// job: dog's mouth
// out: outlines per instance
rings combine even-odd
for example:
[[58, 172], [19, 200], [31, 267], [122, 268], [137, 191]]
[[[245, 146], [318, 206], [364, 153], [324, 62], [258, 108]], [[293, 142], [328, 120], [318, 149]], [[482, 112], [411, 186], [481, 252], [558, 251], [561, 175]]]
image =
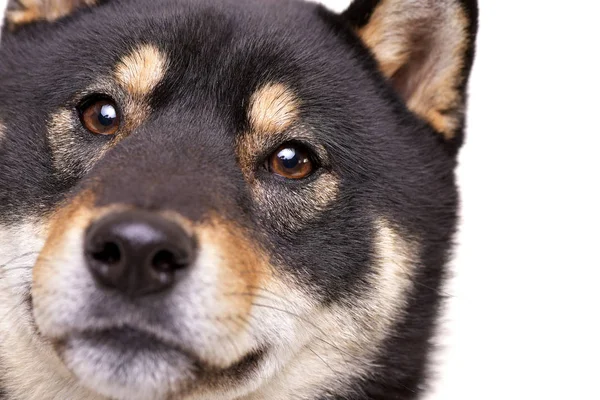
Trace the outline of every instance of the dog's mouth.
[[55, 347], [58, 353], [62, 355], [74, 350], [75, 347], [82, 346], [93, 348], [120, 355], [123, 360], [140, 357], [147, 353], [164, 354], [177, 353], [182, 357], [192, 360], [195, 359], [186, 350], [172, 343], [168, 343], [164, 340], [144, 331], [131, 327], [125, 327], [117, 328], [76, 332], [55, 343]]
[[141, 389], [140, 398], [162, 398], [167, 395], [192, 390], [197, 387], [204, 387], [208, 389], [225, 385], [232, 385], [242, 380], [256, 370], [265, 354], [265, 350], [252, 351], [233, 364], [225, 368], [218, 367], [200, 358], [191, 351], [177, 344], [135, 327], [126, 326], [107, 329], [75, 332], [54, 343], [55, 350], [66, 366], [84, 385], [97, 392], [110, 396], [123, 397], [120, 393], [131, 393]]

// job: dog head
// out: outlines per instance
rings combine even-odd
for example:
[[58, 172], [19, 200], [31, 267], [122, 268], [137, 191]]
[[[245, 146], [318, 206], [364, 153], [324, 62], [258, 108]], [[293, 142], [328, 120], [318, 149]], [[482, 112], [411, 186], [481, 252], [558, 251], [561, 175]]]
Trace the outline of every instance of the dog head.
[[[360, 382], [376, 381], [386, 365], [402, 371], [395, 384], [418, 392], [438, 300], [437, 292], [455, 227], [457, 198], [453, 175], [456, 152], [463, 139], [465, 88], [472, 59], [476, 12], [473, 4], [456, 0], [405, 0], [355, 1], [345, 13], [337, 15], [316, 4], [287, 0], [122, 0], [21, 0], [10, 5], [0, 53], [0, 306], [0, 380], [14, 398], [95, 398], [140, 399], [189, 398], [223, 399], [308, 398], [368, 390]], [[394, 361], [385, 352], [392, 342], [397, 345]]]

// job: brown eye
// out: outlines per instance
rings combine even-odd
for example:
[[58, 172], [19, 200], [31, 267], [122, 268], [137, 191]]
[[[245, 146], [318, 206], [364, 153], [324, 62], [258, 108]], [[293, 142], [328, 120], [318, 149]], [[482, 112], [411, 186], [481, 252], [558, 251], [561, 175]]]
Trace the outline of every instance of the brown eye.
[[270, 172], [289, 179], [303, 179], [310, 175], [313, 171], [313, 164], [309, 152], [301, 146], [292, 144], [286, 144], [277, 149], [270, 157], [268, 161], [268, 168]]
[[113, 135], [118, 131], [120, 123], [120, 116], [116, 104], [112, 101], [108, 99], [101, 99], [88, 102], [80, 109], [80, 117], [83, 125], [86, 129], [95, 134], [106, 135]]

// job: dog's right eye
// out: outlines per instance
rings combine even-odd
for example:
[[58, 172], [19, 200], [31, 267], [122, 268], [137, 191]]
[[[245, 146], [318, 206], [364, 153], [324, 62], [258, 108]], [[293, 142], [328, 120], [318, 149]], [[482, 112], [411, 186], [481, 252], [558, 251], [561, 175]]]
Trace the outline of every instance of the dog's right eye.
[[266, 162], [266, 167], [269, 172], [287, 179], [297, 180], [307, 178], [313, 171], [315, 166], [310, 151], [305, 147], [300, 145], [287, 143], [281, 146], [270, 156]]
[[106, 98], [94, 98], [84, 101], [78, 109], [82, 125], [89, 131], [92, 133], [102, 135], [114, 135], [118, 130], [120, 126], [120, 115], [119, 110], [115, 102]]

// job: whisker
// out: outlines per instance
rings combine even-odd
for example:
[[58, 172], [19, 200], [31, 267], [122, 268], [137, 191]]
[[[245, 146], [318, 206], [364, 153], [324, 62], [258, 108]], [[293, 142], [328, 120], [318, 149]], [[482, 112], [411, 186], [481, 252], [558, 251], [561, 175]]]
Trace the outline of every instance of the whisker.
[[26, 266], [8, 267], [3, 269], [2, 271], [3, 273], [15, 271], [24, 270], [29, 270], [33, 269], [33, 266], [28, 265]]
[[27, 298], [24, 298], [12, 306], [4, 313], [0, 316], [0, 320], [3, 320], [8, 316], [14, 313], [20, 308], [24, 305], [27, 300]]
[[423, 287], [429, 289], [434, 292], [442, 296], [449, 298], [454, 298], [455, 296], [447, 292], [440, 289], [436, 289], [413, 279], [412, 282], [415, 285]]
[[[312, 322], [301, 316], [295, 313], [288, 310], [272, 306], [253, 302], [252, 305], [257, 307], [261, 307], [285, 313], [306, 323], [317, 330], [321, 335], [326, 336], [326, 333], [322, 329]], [[363, 364], [366, 362], [362, 359], [347, 352], [338, 346], [324, 339], [320, 336], [316, 334], [315, 339], [329, 346], [338, 351], [343, 355], [347, 356]], [[346, 363], [349, 362], [345, 359]]]
[[[323, 358], [311, 348], [310, 344], [305, 347], [318, 358], [335, 374], [339, 374], [339, 372], [333, 369]], [[252, 326], [251, 321], [247, 321], [249, 320], [240, 316], [239, 318], [244, 320], [243, 321], [250, 326]], [[254, 320], [256, 320], [255, 316], [250, 315], [248, 316]], [[250, 333], [254, 338], [256, 341], [256, 337], [250, 332]]]
[[[426, 288], [442, 296], [450, 298], [456, 297], [455, 296], [443, 290], [434, 288], [416, 280], [414, 276], [405, 272], [400, 272], [403, 276], [411, 281], [414, 285]], [[256, 271], [249, 270], [245, 271], [242, 271], [238, 274], [245, 275], [260, 274], [270, 276], [274, 276], [274, 273], [269, 271]], [[248, 286], [248, 288], [257, 288], [252, 286]], [[269, 292], [265, 289], [261, 289], [263, 290]], [[270, 292], [272, 294], [276, 293]]]
[[[314, 338], [338, 351], [342, 354], [342, 357], [345, 356], [349, 357], [359, 363], [368, 367], [372, 367], [371, 363], [364, 360], [347, 352], [336, 345], [328, 341], [317, 335]], [[257, 303], [253, 302], [253, 306], [263, 307], [277, 311], [283, 312], [301, 320], [307, 323], [319, 331], [323, 335], [325, 335], [321, 328], [299, 315], [287, 310], [267, 305]], [[407, 390], [411, 391], [412, 393], [416, 393], [413, 389], [407, 386], [399, 384]], [[319, 355], [309, 348], [317, 357]], [[345, 363], [350, 364], [345, 358], [344, 360]], [[259, 286], [257, 289], [261, 289]], [[331, 370], [335, 373], [335, 370]], [[324, 362], [326, 360], [321, 360]]]
[[37, 252], [31, 251], [33, 252], [27, 252], [13, 258], [4, 264], [2, 265], [0, 265], [0, 269], [3, 269], [10, 265], [11, 263], [16, 262], [16, 261], [25, 257], [41, 253], [39, 251]]
[[317, 353], [308, 345], [306, 348], [314, 355], [326, 365], [334, 374], [339, 375], [339, 372], [333, 369], [329, 363], [328, 363]]

